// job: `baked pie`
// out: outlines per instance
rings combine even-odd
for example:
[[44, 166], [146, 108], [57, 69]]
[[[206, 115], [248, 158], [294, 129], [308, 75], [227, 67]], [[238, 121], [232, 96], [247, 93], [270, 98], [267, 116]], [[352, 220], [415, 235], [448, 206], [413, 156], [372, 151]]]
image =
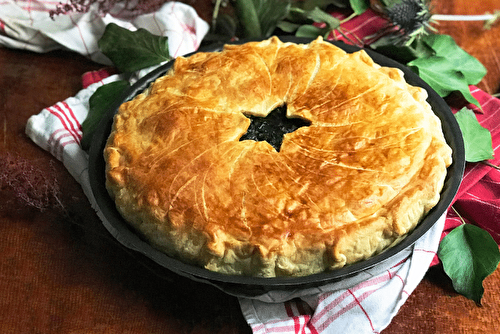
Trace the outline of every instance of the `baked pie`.
[[[427, 94], [424, 89], [407, 84], [400, 69], [378, 66], [364, 50], [350, 54], [319, 38], [308, 44], [285, 43], [274, 37], [264, 41], [225, 46], [221, 52], [201, 52], [185, 58], [179, 56], [167, 74], [159, 78], [144, 92], [122, 105], [114, 118], [113, 126], [104, 151], [106, 166], [106, 186], [120, 213], [150, 244], [173, 257], [220, 273], [268, 277], [307, 275], [341, 267], [369, 258], [395, 244], [407, 235], [438, 202], [452, 153], [444, 138], [440, 121], [426, 101]], [[281, 113], [281, 118], [299, 124], [286, 130], [272, 131], [279, 137], [275, 146], [258, 134], [250, 133], [254, 123], [269, 117], [274, 113]]]

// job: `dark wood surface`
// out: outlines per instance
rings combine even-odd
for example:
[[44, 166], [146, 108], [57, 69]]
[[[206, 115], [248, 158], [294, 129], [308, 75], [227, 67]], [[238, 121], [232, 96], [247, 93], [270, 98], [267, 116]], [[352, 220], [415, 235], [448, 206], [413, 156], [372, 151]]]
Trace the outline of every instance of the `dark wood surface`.
[[[44, 108], [73, 95], [81, 89], [81, 74], [103, 67], [74, 54], [60, 51], [43, 54], [0, 48], [0, 301], [0, 325], [2, 333], [251, 333], [241, 313], [237, 300], [212, 287], [168, 274], [161, 277], [144, 266], [131, 254], [123, 249], [107, 234], [79, 186], [57, 160], [31, 142], [23, 132], [27, 119]], [[439, 268], [431, 269], [384, 333], [500, 333], [500, 270], [485, 280], [485, 296], [481, 307], [455, 293]], [[452, 35], [460, 46], [480, 60], [488, 69], [488, 75], [478, 86], [491, 94], [498, 92], [500, 84], [500, 25], [489, 31], [482, 30], [482, 23], [472, 22], [440, 23], [438, 31]], [[466, 0], [434, 1], [434, 12], [444, 14], [480, 14], [500, 8], [500, 2], [491, 0], [472, 5]], [[209, 19], [211, 7], [207, 0], [191, 2], [203, 17]], [[22, 198], [23, 194], [31, 198], [31, 203]], [[14, 180], [25, 180], [21, 185]]]

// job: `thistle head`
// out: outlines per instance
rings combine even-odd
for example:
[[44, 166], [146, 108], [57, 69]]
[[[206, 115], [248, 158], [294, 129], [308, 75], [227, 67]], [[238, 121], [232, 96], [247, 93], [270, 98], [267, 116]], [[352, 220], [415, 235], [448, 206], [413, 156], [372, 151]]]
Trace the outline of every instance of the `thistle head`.
[[372, 7], [386, 16], [397, 37], [398, 44], [407, 45], [412, 43], [417, 38], [430, 32], [436, 30], [429, 24], [433, 23], [431, 19], [432, 15], [429, 6], [429, 0], [377, 0], [375, 1], [371, 1]]

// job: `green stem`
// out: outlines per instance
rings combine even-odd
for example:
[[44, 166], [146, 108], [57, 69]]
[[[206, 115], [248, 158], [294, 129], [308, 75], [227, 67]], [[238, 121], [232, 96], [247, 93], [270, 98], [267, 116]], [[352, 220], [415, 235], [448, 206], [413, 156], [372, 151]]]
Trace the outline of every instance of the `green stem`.
[[486, 21], [495, 18], [495, 15], [491, 14], [475, 15], [455, 15], [437, 14], [433, 14], [431, 18], [434, 20], [439, 21]]
[[431, 17], [431, 21], [470, 21], [484, 21], [484, 25], [485, 29], [490, 29], [500, 18], [500, 10], [496, 10], [493, 14], [488, 13], [481, 15], [455, 15], [433, 14]]
[[222, 0], [216, 0], [214, 7], [212, 18], [212, 29], [215, 29], [217, 20], [220, 7]]
[[348, 21], [357, 16], [359, 15], [355, 13], [352, 13], [351, 15], [344, 19], [340, 21], [340, 24], [344, 23]]
[[296, 7], [292, 6], [291, 8], [290, 6], [290, 12], [294, 12], [302, 14], [306, 13], [304, 12], [306, 11], [301, 8]]
[[482, 163], [486, 165], [495, 169], [500, 170], [500, 166], [497, 166], [487, 161], [482, 161]]
[[462, 223], [462, 224], [466, 224], [465, 220], [463, 218], [453, 205], [452, 204], [451, 208], [459, 218]]

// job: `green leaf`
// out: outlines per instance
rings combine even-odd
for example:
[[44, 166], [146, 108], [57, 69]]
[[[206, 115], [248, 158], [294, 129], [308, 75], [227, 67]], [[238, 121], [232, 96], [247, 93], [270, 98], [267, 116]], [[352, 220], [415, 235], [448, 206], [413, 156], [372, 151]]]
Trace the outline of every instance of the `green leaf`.
[[350, 0], [305, 0], [301, 1], [294, 2], [294, 6], [298, 6], [304, 9], [305, 10], [310, 10], [316, 7], [322, 8], [326, 8], [329, 5], [334, 5], [335, 7], [342, 8], [346, 8], [350, 7]]
[[236, 0], [236, 10], [241, 24], [243, 28], [244, 37], [250, 38], [254, 38], [261, 37], [262, 33], [259, 17], [258, 17], [254, 2], [253, 0]]
[[435, 51], [435, 55], [446, 59], [455, 69], [463, 74], [468, 84], [478, 84], [486, 74], [487, 70], [480, 62], [457, 45], [451, 36], [442, 34], [430, 34], [422, 37], [422, 39], [427, 45]]
[[493, 154], [492, 139], [490, 131], [480, 125], [473, 111], [464, 107], [454, 115], [460, 127], [464, 141], [465, 151], [465, 159], [469, 162], [475, 162], [492, 159], [494, 156]]
[[434, 53], [432, 49], [419, 38], [414, 40], [412, 44], [406, 45], [397, 45], [397, 40], [399, 38], [393, 35], [388, 35], [380, 38], [374, 42], [370, 44], [370, 47], [376, 50], [377, 52], [382, 54], [401, 63], [405, 64], [409, 62], [418, 58], [422, 58], [432, 56]]
[[329, 30], [324, 28], [320, 28], [313, 25], [301, 25], [297, 30], [295, 34], [296, 37], [317, 38], [316, 37], [324, 35]]
[[307, 17], [318, 23], [324, 23], [328, 26], [330, 30], [332, 30], [340, 26], [340, 20], [339, 20], [328, 13], [324, 11], [317, 7], [315, 7], [315, 8], [308, 12], [307, 13]]
[[293, 23], [288, 21], [282, 21], [278, 23], [277, 26], [279, 28], [283, 31], [287, 33], [292, 33], [296, 31], [300, 26], [300, 24]]
[[480, 305], [484, 291], [483, 284], [483, 280], [488, 276], [495, 271], [500, 261], [500, 254], [498, 245], [488, 232], [476, 226], [469, 224], [463, 224], [450, 232], [441, 242], [438, 251], [438, 255], [443, 265], [445, 273], [451, 278], [454, 287], [457, 292], [474, 301]]
[[86, 119], [82, 123], [82, 130], [83, 134], [82, 138], [81, 145], [84, 150], [88, 150], [93, 135], [101, 119], [111, 106], [129, 86], [128, 82], [124, 80], [120, 80], [106, 84], [98, 88], [90, 98], [89, 101], [89, 112]]
[[257, 4], [256, 8], [259, 17], [262, 33], [264, 38], [270, 37], [275, 29], [278, 23], [286, 17], [290, 9], [290, 0], [254, 0]]
[[350, 4], [355, 14], [359, 15], [365, 12], [370, 6], [370, 1], [368, 0], [349, 0]]
[[290, 0], [236, 0], [236, 11], [241, 25], [243, 29], [244, 38], [256, 38], [260, 37], [267, 38], [273, 33], [278, 23], [286, 17], [290, 9]]
[[171, 59], [168, 49], [168, 38], [154, 35], [144, 29], [140, 29], [133, 31], [123, 28], [113, 23], [107, 25], [103, 35], [98, 42], [99, 48], [114, 64], [121, 72], [133, 72], [151, 66], [160, 64], [160, 63]]
[[418, 58], [406, 64], [409, 66], [427, 83], [442, 97], [447, 97], [452, 91], [459, 91], [467, 101], [474, 104], [480, 108], [481, 107], [479, 103], [472, 95], [467, 82], [463, 73], [456, 70], [454, 64], [444, 57], [436, 56], [429, 56], [431, 57]]

